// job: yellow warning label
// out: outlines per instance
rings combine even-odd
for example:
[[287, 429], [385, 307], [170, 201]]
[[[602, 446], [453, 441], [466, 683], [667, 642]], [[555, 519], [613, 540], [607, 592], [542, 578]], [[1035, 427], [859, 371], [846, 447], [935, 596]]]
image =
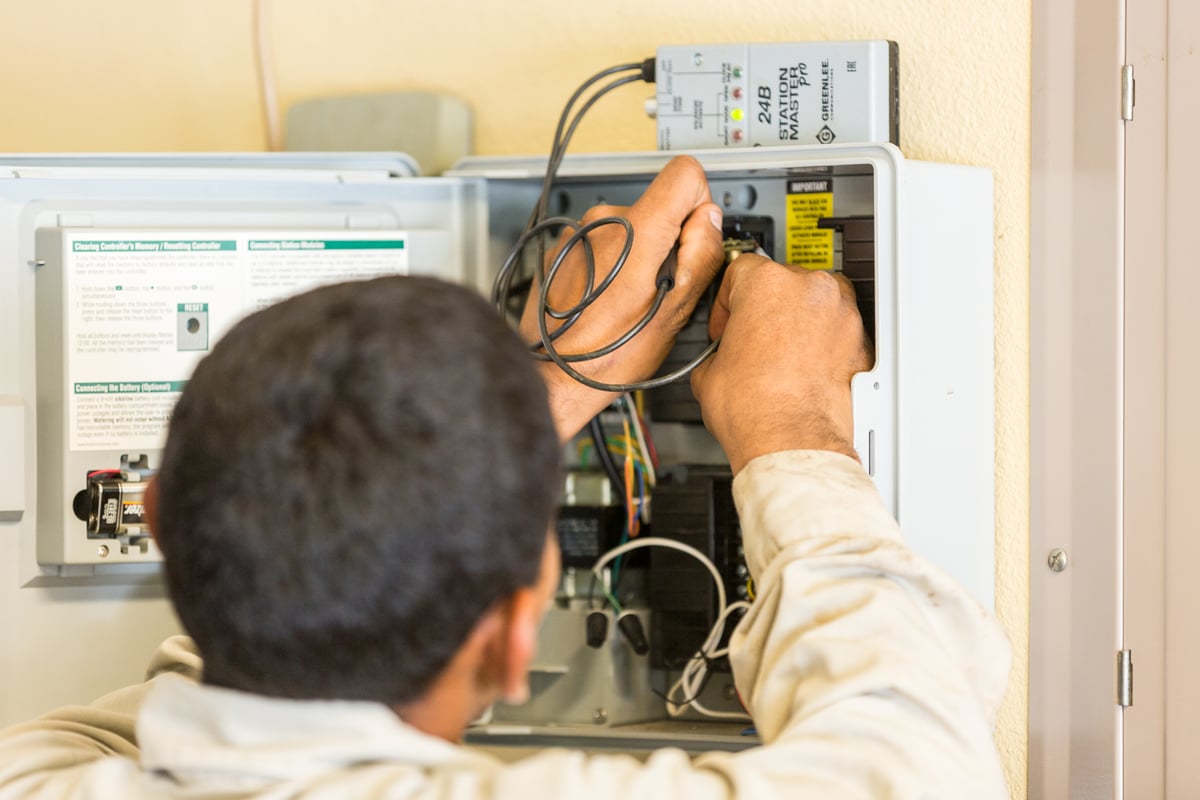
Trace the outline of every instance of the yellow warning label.
[[792, 180], [788, 183], [787, 206], [787, 235], [786, 258], [787, 263], [811, 269], [832, 269], [834, 265], [834, 249], [833, 230], [816, 228], [819, 218], [833, 216], [833, 196], [830, 180]]

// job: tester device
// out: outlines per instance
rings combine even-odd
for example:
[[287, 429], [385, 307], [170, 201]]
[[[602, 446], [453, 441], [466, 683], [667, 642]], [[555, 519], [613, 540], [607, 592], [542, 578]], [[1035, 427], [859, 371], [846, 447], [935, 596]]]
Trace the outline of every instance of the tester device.
[[844, 143], [899, 143], [898, 94], [898, 47], [894, 41], [868, 41], [691, 45], [660, 46], [656, 59], [656, 100], [650, 108], [657, 119], [657, 141], [660, 150]]

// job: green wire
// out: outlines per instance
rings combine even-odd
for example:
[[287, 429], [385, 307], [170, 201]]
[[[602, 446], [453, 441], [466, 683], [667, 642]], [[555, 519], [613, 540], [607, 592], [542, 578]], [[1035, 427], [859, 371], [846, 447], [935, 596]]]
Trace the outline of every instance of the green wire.
[[609, 591], [606, 589], [604, 593], [618, 615], [623, 614], [623, 609], [615, 596]]

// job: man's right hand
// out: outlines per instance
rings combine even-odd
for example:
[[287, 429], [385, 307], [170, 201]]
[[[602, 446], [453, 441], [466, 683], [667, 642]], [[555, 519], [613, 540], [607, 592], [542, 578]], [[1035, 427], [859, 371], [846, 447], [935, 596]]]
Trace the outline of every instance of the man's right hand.
[[760, 256], [742, 255], [728, 269], [711, 314], [710, 335], [723, 337], [717, 353], [692, 373], [692, 388], [702, 408], [704, 421], [724, 449], [735, 475], [752, 458], [781, 450], [814, 449], [837, 451], [855, 458], [850, 380], [854, 374], [871, 369], [872, 357], [850, 282], [836, 274], [781, 265]]

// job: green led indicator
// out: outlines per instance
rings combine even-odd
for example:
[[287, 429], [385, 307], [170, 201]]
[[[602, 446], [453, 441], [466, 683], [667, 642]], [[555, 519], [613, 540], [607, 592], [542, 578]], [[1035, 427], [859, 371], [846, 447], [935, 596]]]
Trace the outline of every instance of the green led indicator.
[[744, 118], [744, 114], [743, 110], [739, 108], [735, 108], [730, 112], [730, 116], [732, 120], [736, 121], [740, 121]]
[[743, 68], [739, 66], [735, 66], [732, 70], [732, 74], [734, 78], [739, 78], [743, 77]]

